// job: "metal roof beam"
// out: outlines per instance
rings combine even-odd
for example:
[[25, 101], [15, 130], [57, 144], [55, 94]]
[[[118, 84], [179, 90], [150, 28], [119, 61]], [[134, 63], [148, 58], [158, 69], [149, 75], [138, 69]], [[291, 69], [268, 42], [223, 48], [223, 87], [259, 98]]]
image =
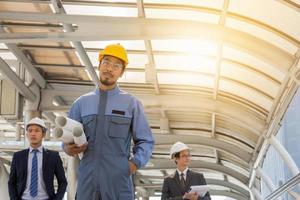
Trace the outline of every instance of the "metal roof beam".
[[33, 102], [35, 101], [36, 97], [35, 95], [25, 84], [15, 73], [5, 61], [0, 57], [0, 71], [4, 73], [6, 76], [16, 88], [18, 91], [20, 93], [27, 99]]
[[[96, 86], [99, 86], [99, 79], [87, 54], [81, 42], [77, 41], [79, 42], [73, 41], [75, 42], [71, 42], [77, 51], [81, 61], [82, 61], [86, 68], [93, 82]], [[62, 14], [66, 14], [66, 13], [60, 0], [51, 0], [53, 6], [56, 12], [57, 13]], [[75, 30], [72, 25], [71, 23], [63, 23], [64, 30], [65, 30], [68, 32], [74, 32]]]
[[[247, 176], [244, 175], [237, 171], [225, 166], [219, 165], [215, 163], [206, 162], [195, 160], [194, 159], [191, 163], [190, 167], [192, 168], [196, 168], [207, 169], [217, 171], [228, 175], [235, 178], [241, 182], [242, 185], [243, 183], [246, 188], [247, 186], [248, 180], [249, 180]], [[150, 161], [152, 165], [151, 166], [149, 165], [147, 166], [143, 168], [145, 169], [174, 169], [175, 165], [171, 160], [165, 159], [153, 159]]]
[[216, 148], [223, 151], [231, 154], [234, 155], [242, 160], [247, 163], [251, 160], [252, 155], [243, 149], [233, 144], [215, 139], [206, 137], [191, 135], [193, 136], [187, 135], [182, 135], [158, 134], [154, 134], [155, 142], [156, 145], [170, 145], [178, 141], [181, 141], [188, 144], [195, 144], [200, 145], [209, 146], [213, 148]]
[[[9, 43], [5, 43], [5, 44], [12, 53], [17, 57], [20, 62], [24, 64], [25, 67], [31, 75], [32, 77], [42, 89], [46, 87], [46, 82], [44, 78], [43, 77], [32, 64], [31, 62], [22, 51], [16, 44], [12, 44], [16, 42], [11, 41], [13, 42]], [[3, 34], [13, 34], [11, 33], [6, 33], [3, 27], [3, 26], [0, 25], [0, 35]]]
[[68, 33], [20, 33], [0, 34], [0, 41], [5, 43], [12, 42], [39, 41], [84, 41], [99, 40], [119, 40], [152, 39], [189, 38], [210, 40], [224, 43], [251, 54], [275, 66], [279, 66], [282, 71], [286, 72], [292, 64], [294, 56], [261, 39], [247, 33], [230, 28], [222, 27], [218, 25], [200, 22], [185, 20], [155, 19], [128, 17], [115, 17], [93, 16], [71, 15], [35, 13], [21, 12], [0, 12], [0, 19], [5, 20], [16, 20], [61, 23], [76, 23], [79, 27], [76, 32]]
[[[225, 117], [238, 123], [243, 127], [248, 127], [248, 129], [254, 132], [259, 132], [263, 129], [265, 125], [264, 118], [261, 118], [261, 116], [254, 112], [250, 110], [246, 110], [241, 106], [234, 104], [234, 105], [216, 100], [216, 101], [206, 98], [199, 96], [181, 95], [183, 96], [173, 95], [161, 95], [137, 93], [132, 92], [143, 102], [146, 110], [153, 110], [158, 109], [160, 113], [160, 109], [168, 110], [172, 110], [193, 111], [200, 110], [203, 112], [211, 113], [215, 113], [220, 116]], [[77, 97], [89, 91], [94, 89], [91, 87], [83, 87], [83, 90], [78, 90], [78, 86], [72, 87], [68, 87], [67, 89], [55, 90], [42, 90], [43, 100], [41, 103], [41, 109], [46, 111], [50, 111], [52, 109], [59, 109], [58, 107], [54, 108], [52, 105], [52, 100], [54, 96], [72, 96]]]

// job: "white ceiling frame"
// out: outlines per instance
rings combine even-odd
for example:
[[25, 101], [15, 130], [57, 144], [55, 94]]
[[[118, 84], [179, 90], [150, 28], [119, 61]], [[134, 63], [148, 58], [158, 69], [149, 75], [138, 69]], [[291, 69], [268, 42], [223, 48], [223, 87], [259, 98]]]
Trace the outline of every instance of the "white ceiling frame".
[[5, 20], [13, 20], [32, 21], [60, 23], [76, 23], [78, 26], [78, 31], [70, 33], [20, 33], [0, 34], [0, 42], [7, 43], [11, 42], [48, 41], [54, 41], [58, 42], [67, 41], [84, 41], [115, 40], [135, 40], [139, 39], [143, 40], [158, 39], [187, 38], [194, 39], [203, 39], [217, 42], [221, 42], [225, 45], [229, 45], [255, 56], [266, 62], [278, 67], [281, 71], [286, 72], [293, 63], [293, 55], [290, 54], [263, 40], [246, 33], [233, 29], [212, 24], [185, 20], [150, 19], [145, 18], [123, 17], [111, 17], [95, 16], [73, 15], [47, 14], [22, 12], [0, 12], [0, 19]]
[[[265, 125], [264, 119], [256, 113], [249, 110], [245, 110], [242, 106], [238, 105], [234, 105], [224, 102], [211, 100], [211, 99], [200, 97], [202, 96], [190, 96], [184, 95], [180, 96], [176, 95], [160, 95], [150, 94], [132, 93], [135, 95], [142, 101], [146, 110], [153, 109], [159, 109], [159, 113], [161, 109], [168, 110], [177, 110], [190, 111], [195, 112], [195, 110], [201, 110], [201, 112], [216, 113], [217, 115], [226, 117], [242, 124], [245, 124], [240, 127], [246, 126], [250, 130], [254, 132], [261, 132]], [[45, 111], [49, 111], [52, 109], [63, 109], [58, 106], [53, 106], [52, 99], [56, 96], [70, 96], [77, 97], [87, 92], [92, 90], [92, 87], [86, 87], [86, 90], [78, 90], [77, 86], [75, 86], [73, 91], [69, 88], [66, 90], [49, 90], [47, 89], [42, 91], [42, 95], [41, 110]], [[70, 108], [67, 105], [66, 109]]]
[[36, 95], [32, 92], [28, 86], [26, 86], [24, 82], [20, 78], [10, 67], [0, 56], [0, 72], [4, 73], [8, 79], [14, 86], [18, 92], [24, 96], [24, 98], [29, 100], [33, 102], [37, 99]]
[[[227, 12], [227, 17], [251, 24], [258, 27], [275, 34], [280, 37], [290, 42], [296, 46], [300, 46], [300, 41], [294, 38], [278, 29], [267, 24], [252, 18], [235, 13], [231, 12]], [[167, 9], [165, 10], [175, 9], [186, 10], [207, 13], [217, 15], [221, 15], [222, 11], [218, 9], [214, 8], [200, 6], [194, 5], [174, 4], [148, 3], [144, 3], [144, 8], [149, 9]], [[68, 5], [80, 5], [99, 6], [112, 7], [135, 8], [137, 3], [125, 2], [116, 2], [82, 1], [68, 0], [64, 0], [63, 4]], [[6, 0], [6, 2], [18, 2], [42, 4], [49, 4], [50, 1], [42, 1], [36, 0], [32, 1], [18, 0]], [[285, 4], [298, 11], [300, 8], [300, 6], [290, 1], [280, 0], [276, 0]]]
[[[260, 71], [253, 66], [230, 59], [226, 58], [222, 58], [221, 62], [223, 63], [227, 63], [231, 65], [233, 65], [237, 67], [241, 67], [246, 69], [277, 85], [280, 85], [280, 81], [261, 71]], [[73, 52], [76, 50], [72, 47], [68, 47], [50, 46], [30, 45], [19, 45], [20, 50], [21, 49], [28, 50], [33, 50], [37, 49], [42, 50], [65, 51], [69, 51]], [[170, 55], [174, 56], [181, 55], [188, 55], [188, 53], [186, 52], [172, 51], [158, 51], [156, 50], [151, 52], [156, 55]], [[147, 53], [143, 50], [127, 50], [128, 55], [129, 54], [135, 54], [142, 55], [140, 54], [145, 54]], [[103, 49], [97, 48], [86, 48], [84, 49], [88, 52], [98, 52]], [[216, 59], [216, 57], [215, 56], [207, 55], [200, 55], [205, 58], [210, 59]], [[0, 49], [0, 51], [6, 52], [10, 52], [9, 51], [8, 49]], [[97, 68], [99, 66], [93, 66]], [[69, 66], [72, 67], [72, 65]], [[126, 68], [129, 69], [131, 68]]]
[[[46, 81], [44, 78], [37, 70], [32, 64], [30, 60], [28, 59], [24, 53], [15, 43], [16, 42], [12, 42], [4, 44], [8, 47], [8, 48], [16, 57], [24, 66], [30, 74], [31, 76], [41, 88], [45, 88], [46, 86]], [[0, 25], [0, 35], [3, 34], [11, 34], [6, 32], [2, 25]]]
[[[91, 78], [94, 84], [97, 86], [99, 85], [99, 79], [95, 70], [81, 42], [71, 42], [75, 48], [78, 55], [85, 66], [85, 67]], [[66, 13], [62, 4], [60, 0], [51, 0], [51, 2], [56, 12], [57, 13], [62, 14], [66, 14]], [[74, 32], [75, 30], [72, 25], [73, 24], [63, 23], [64, 30], [68, 32]]]
[[[237, 171], [225, 166], [216, 164], [217, 163], [212, 163], [195, 160], [194, 159], [191, 163], [190, 168], [192, 168], [197, 169], [195, 168], [203, 169], [207, 169], [212, 170], [226, 174], [236, 179], [242, 183], [247, 189], [248, 187], [249, 186], [245, 186], [248, 184], [249, 178], [246, 176], [242, 174]], [[152, 165], [150, 167], [150, 165], [143, 168], [144, 169], [175, 169], [173, 168], [177, 166], [170, 160], [164, 159], [152, 159], [151, 162]]]
[[199, 145], [210, 146], [210, 147], [218, 149], [236, 156], [238, 158], [242, 160], [246, 163], [249, 163], [252, 157], [252, 155], [243, 149], [233, 144], [218, 140], [217, 139], [192, 135], [194, 136], [186, 135], [174, 135], [172, 134], [171, 136], [166, 134], [154, 134], [155, 142], [156, 145], [171, 145], [176, 142], [179, 141], [192, 145], [196, 144]]

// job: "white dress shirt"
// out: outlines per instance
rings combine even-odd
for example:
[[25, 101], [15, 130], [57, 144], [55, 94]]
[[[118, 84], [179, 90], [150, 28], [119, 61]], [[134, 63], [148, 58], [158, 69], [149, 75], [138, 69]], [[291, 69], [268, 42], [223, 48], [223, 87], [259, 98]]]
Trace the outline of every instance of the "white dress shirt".
[[182, 173], [185, 175], [183, 175], [185, 182], [186, 180], [187, 175], [188, 167], [183, 171], [181, 172], [177, 167], [177, 171], [179, 175], [179, 179], [181, 179], [181, 175]]

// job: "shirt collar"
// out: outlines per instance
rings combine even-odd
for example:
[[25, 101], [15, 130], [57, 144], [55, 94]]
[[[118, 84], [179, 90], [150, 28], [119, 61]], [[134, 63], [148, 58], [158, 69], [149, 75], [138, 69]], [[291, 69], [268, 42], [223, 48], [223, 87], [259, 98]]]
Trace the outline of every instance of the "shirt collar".
[[179, 168], [176, 169], [178, 174], [179, 174], [180, 177], [181, 173], [185, 174], [184, 175], [185, 178], [188, 170], [188, 167], [186, 167], [186, 169], [182, 172], [178, 169]]
[[[111, 96], [120, 92], [120, 90], [117, 84], [116, 87], [113, 88], [113, 89], [106, 91], [105, 92], [109, 93], [108, 94], [108, 96]], [[98, 88], [97, 89], [96, 87], [95, 92], [98, 96], [101, 92], [104, 92], [104, 91], [103, 91]]]
[[[40, 152], [40, 154], [43, 150], [43, 146], [42, 145], [37, 148], [38, 152]], [[34, 149], [34, 147], [33, 149], [30, 145], [29, 152], [31, 153]]]

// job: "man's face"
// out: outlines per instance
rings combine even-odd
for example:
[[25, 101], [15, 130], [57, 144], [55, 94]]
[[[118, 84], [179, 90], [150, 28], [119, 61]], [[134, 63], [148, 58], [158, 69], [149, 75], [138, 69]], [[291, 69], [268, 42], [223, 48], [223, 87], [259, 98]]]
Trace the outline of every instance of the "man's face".
[[27, 137], [29, 141], [30, 144], [37, 145], [41, 144], [44, 136], [45, 136], [45, 133], [43, 133], [42, 128], [40, 126], [36, 125], [29, 125], [27, 129]]
[[124, 70], [124, 66], [123, 62], [119, 59], [115, 57], [111, 56], [104, 56], [104, 57], [99, 64], [99, 72], [101, 85], [102, 84], [106, 86], [112, 86], [116, 85], [118, 78], [120, 78], [123, 74]]
[[180, 152], [179, 157], [180, 158], [175, 158], [177, 162], [177, 166], [183, 167], [187, 167], [189, 164], [191, 160], [190, 154], [189, 150], [184, 150]]

